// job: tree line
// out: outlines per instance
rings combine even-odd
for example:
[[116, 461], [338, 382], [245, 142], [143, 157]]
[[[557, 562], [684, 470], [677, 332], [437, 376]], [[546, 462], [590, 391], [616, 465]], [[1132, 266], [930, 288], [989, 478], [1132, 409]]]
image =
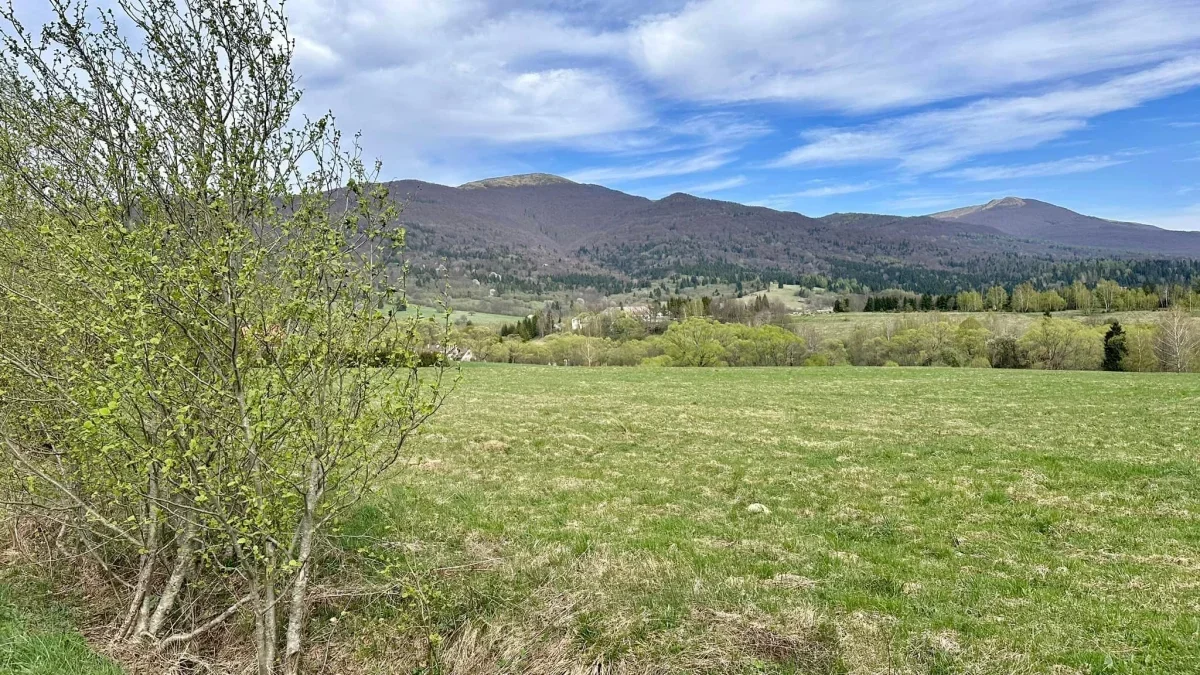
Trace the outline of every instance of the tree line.
[[578, 366], [923, 366], [1069, 370], [1160, 371], [1185, 372], [1200, 369], [1200, 322], [1178, 306], [1159, 314], [1154, 322], [1127, 325], [1043, 316], [1020, 328], [997, 314], [955, 321], [938, 314], [903, 316], [885, 325], [861, 324], [843, 338], [824, 337], [809, 325], [802, 325], [799, 333], [783, 325], [731, 323], [704, 315], [684, 316], [656, 332], [648, 330], [641, 320], [620, 312], [585, 333], [560, 332], [527, 341], [515, 334], [501, 335], [486, 327], [465, 327], [454, 338], [481, 361]]
[[1000, 285], [993, 285], [983, 290], [967, 290], [952, 294], [917, 294], [898, 290], [867, 296], [858, 304], [852, 298], [839, 298], [835, 311], [854, 311], [857, 306], [864, 312], [947, 311], [975, 312], [986, 311], [1004, 311], [1021, 313], [1077, 310], [1087, 313], [1162, 309], [1178, 305], [1190, 309], [1200, 308], [1200, 281], [1192, 286], [1174, 283], [1155, 284], [1147, 283], [1133, 287], [1125, 287], [1112, 280], [1101, 280], [1090, 286], [1082, 281], [1075, 281], [1072, 285], [1039, 289], [1031, 281], [1018, 284], [1010, 290]]

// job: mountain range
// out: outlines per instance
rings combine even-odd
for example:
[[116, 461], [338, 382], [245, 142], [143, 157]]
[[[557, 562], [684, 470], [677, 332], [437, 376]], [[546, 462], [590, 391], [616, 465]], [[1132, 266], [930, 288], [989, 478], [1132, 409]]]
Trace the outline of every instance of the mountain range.
[[1167, 230], [1145, 224], [1109, 220], [1080, 214], [1065, 208], [1037, 200], [1006, 197], [980, 205], [961, 208], [934, 214], [930, 217], [950, 221], [988, 226], [1014, 237], [1047, 241], [1071, 246], [1090, 247], [1118, 251], [1145, 253], [1177, 257], [1200, 257], [1200, 233]]
[[416, 270], [433, 268], [473, 278], [490, 275], [532, 285], [593, 286], [617, 287], [678, 274], [727, 279], [755, 276], [783, 280], [808, 275], [853, 279], [876, 288], [899, 286], [931, 291], [1063, 274], [1104, 261], [1115, 261], [1124, 274], [1145, 278], [1200, 267], [1200, 232], [1181, 232], [1090, 217], [1044, 202], [1013, 197], [916, 218], [875, 214], [840, 213], [817, 217], [677, 193], [655, 200], [547, 174], [530, 174], [481, 180], [454, 187], [412, 180], [388, 183], [389, 192], [402, 206], [401, 220], [408, 230], [409, 257]]

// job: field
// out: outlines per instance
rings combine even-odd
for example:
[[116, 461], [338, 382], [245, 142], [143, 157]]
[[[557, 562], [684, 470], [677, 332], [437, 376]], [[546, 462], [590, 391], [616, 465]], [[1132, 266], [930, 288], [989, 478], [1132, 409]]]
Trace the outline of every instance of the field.
[[[409, 470], [352, 524], [356, 535], [385, 539], [407, 570], [453, 570], [426, 576], [418, 605], [447, 672], [559, 672], [601, 663], [619, 672], [1200, 672], [1200, 450], [1197, 439], [1200, 376], [922, 369], [576, 369], [478, 365], [469, 368], [454, 400], [420, 439]], [[412, 647], [372, 627], [357, 656], [400, 664]], [[364, 613], [357, 630], [403, 620]]]
[[[363, 583], [395, 582], [387, 598], [333, 594], [314, 610], [314, 644], [328, 645], [333, 672], [392, 673], [1181, 673], [1200, 672], [1200, 375], [877, 368], [731, 369], [593, 369], [470, 364], [453, 399], [416, 441], [400, 474], [353, 517], [342, 533], [351, 576], [374, 567]], [[57, 673], [54, 669], [3, 670], [35, 642], [0, 595], [0, 672]]]
[[[451, 322], [458, 323], [469, 321], [477, 325], [498, 326], [505, 323], [514, 323], [521, 320], [525, 316], [518, 316], [459, 310], [453, 310], [451, 316]], [[419, 313], [421, 317], [441, 317], [443, 310], [436, 307], [409, 305], [407, 309], [397, 314], [398, 316], [406, 319], [414, 317]]]
[[[789, 309], [797, 311], [806, 309], [807, 305], [804, 299], [798, 296], [798, 292], [802, 290], [802, 286], [787, 284], [781, 288], [776, 284], [771, 284], [768, 289], [745, 295], [751, 299], [761, 296], [765, 296], [772, 302], [779, 302]], [[829, 292], [828, 304], [840, 296]]]

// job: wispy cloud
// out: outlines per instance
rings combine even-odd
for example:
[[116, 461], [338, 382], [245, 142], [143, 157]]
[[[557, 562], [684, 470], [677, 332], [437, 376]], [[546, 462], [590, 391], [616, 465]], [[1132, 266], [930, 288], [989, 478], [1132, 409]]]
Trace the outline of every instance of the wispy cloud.
[[311, 115], [334, 109], [342, 128], [362, 131], [366, 152], [381, 158], [388, 176], [428, 177], [427, 166], [447, 167], [438, 174], [462, 173], [480, 165], [516, 165], [507, 149], [539, 150], [580, 147], [599, 138], [652, 128], [659, 121], [651, 102], [610, 65], [626, 60], [624, 33], [609, 26], [587, 23], [550, 6], [524, 8], [493, 0], [441, 0], [432, 3], [407, 0], [294, 0], [288, 3], [289, 27], [296, 42], [295, 66], [305, 91], [300, 110]]
[[1106, 156], [1093, 155], [1068, 158], [1044, 162], [1016, 165], [972, 167], [940, 173], [936, 176], [972, 181], [987, 181], [1063, 175], [1090, 172], [1125, 163], [1127, 160]]
[[[388, 177], [418, 177], [453, 183], [489, 173], [550, 170], [593, 181], [628, 182], [673, 176], [714, 192], [735, 187], [743, 170], [758, 184], [773, 183], [735, 161], [746, 147], [759, 143], [746, 158], [776, 157], [775, 167], [865, 164], [881, 167], [881, 174], [845, 178], [847, 187], [892, 179], [894, 168], [913, 174], [945, 172], [992, 153], [1078, 140], [1097, 117], [1196, 86], [1200, 43], [1200, 3], [1195, 0], [1008, 0], [1004, 2], [857, 0], [639, 0], [568, 2], [560, 0], [289, 0], [288, 14], [296, 46], [295, 67], [306, 92], [301, 111], [316, 115], [332, 108], [344, 130], [362, 130], [365, 152], [382, 159]], [[987, 166], [962, 170], [964, 181], [1065, 173], [1068, 162], [1056, 156], [1112, 150], [1056, 150], [1029, 167]], [[803, 185], [793, 200], [851, 194], [833, 186]], [[19, 15], [26, 12], [35, 26], [46, 12], [44, 0], [15, 0]], [[1181, 130], [1200, 126], [1194, 111], [1159, 122]], [[789, 129], [801, 139], [786, 147], [775, 147], [775, 129]], [[837, 114], [871, 112], [871, 124]], [[811, 119], [822, 119], [827, 128], [803, 130]]]
[[689, 156], [667, 158], [633, 165], [600, 167], [587, 169], [572, 173], [567, 177], [579, 182], [622, 183], [653, 178], [684, 175], [715, 170], [732, 162], [734, 158], [730, 151], [722, 149]]
[[937, 211], [963, 207], [985, 202], [994, 198], [999, 194], [1006, 194], [1012, 191], [998, 190], [994, 192], [959, 192], [951, 193], [929, 192], [919, 192], [903, 193], [879, 204], [879, 210], [905, 215], [914, 214], [926, 214]]
[[802, 206], [801, 201], [819, 199], [843, 195], [865, 192], [879, 188], [881, 184], [873, 182], [851, 183], [828, 183], [824, 181], [812, 181], [817, 185], [797, 191], [769, 195], [749, 202], [752, 205], [761, 206], [778, 210], [793, 210], [798, 206]]
[[779, 211], [795, 211], [794, 203], [792, 199], [773, 198], [768, 196], [763, 198], [749, 200], [745, 203], [750, 206], [762, 207]]
[[697, 195], [701, 195], [715, 193], [746, 185], [749, 181], [743, 174], [726, 179], [714, 181], [697, 185], [681, 190], [681, 192]]
[[1151, 69], [1121, 76], [1090, 86], [1059, 89], [1035, 96], [986, 99], [957, 107], [913, 114], [862, 127], [821, 129], [805, 132], [807, 143], [784, 154], [772, 164], [777, 167], [885, 162], [890, 162], [907, 171], [921, 173], [941, 170], [976, 156], [1033, 147], [1086, 127], [1090, 119], [1104, 114], [1138, 106], [1150, 100], [1182, 91], [1200, 85], [1200, 56], [1191, 56], [1171, 61]]
[[779, 198], [818, 198], [850, 194], [868, 191], [878, 188], [879, 184], [872, 182], [862, 182], [864, 183], [836, 184], [824, 185], [775, 196]]
[[609, 155], [614, 157], [646, 155], [700, 150], [706, 148], [739, 148], [751, 141], [772, 133], [772, 127], [761, 120], [740, 113], [718, 112], [691, 116], [670, 124], [657, 123], [648, 127], [578, 139], [573, 145], [578, 150]]
[[1188, 53], [1200, 38], [1200, 6], [1192, 0], [1083, 0], [1067, 3], [1048, 3], [1043, 0], [1011, 0], [990, 3], [961, 0], [909, 3], [880, 0], [797, 2], [793, 0], [693, 0], [680, 11], [653, 16], [637, 25], [630, 37], [632, 56], [643, 72], [675, 95], [710, 101], [798, 101], [821, 107], [859, 111], [888, 109], [1005, 91], [1015, 86], [1052, 82], [1123, 68], [1144, 67]]

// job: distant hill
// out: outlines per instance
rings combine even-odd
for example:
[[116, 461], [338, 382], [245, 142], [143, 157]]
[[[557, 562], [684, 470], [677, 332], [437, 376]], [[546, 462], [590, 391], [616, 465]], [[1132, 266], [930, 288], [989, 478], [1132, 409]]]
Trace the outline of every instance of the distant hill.
[[961, 208], [934, 214], [930, 217], [944, 220], [969, 223], [991, 227], [1013, 236], [1054, 242], [1071, 246], [1090, 247], [1116, 251], [1149, 253], [1170, 256], [1200, 257], [1200, 232], [1183, 232], [1167, 230], [1139, 223], [1114, 221], [1080, 214], [1065, 208], [1037, 200], [1012, 197], [1006, 197], [980, 205]]
[[[1024, 280], [1062, 263], [1109, 257], [1200, 257], [1200, 235], [1183, 235], [1145, 226], [1090, 219], [1059, 208], [1084, 222], [1071, 226], [1082, 234], [1063, 236], [1068, 229], [1019, 224], [995, 215], [1020, 213], [1037, 203], [1031, 213], [1052, 213], [1053, 205], [1021, 199], [1022, 205], [970, 207], [928, 218], [867, 214], [832, 214], [821, 218], [678, 193], [654, 200], [546, 174], [528, 174], [481, 180], [454, 187], [410, 180], [388, 183], [389, 192], [403, 207], [401, 219], [408, 229], [409, 256], [418, 271], [434, 268], [477, 279], [489, 275], [529, 285], [602, 286], [609, 288], [680, 274], [729, 279], [752, 276], [787, 279], [816, 274], [856, 279], [877, 289], [893, 285], [932, 289], [975, 286], [986, 281]], [[1092, 221], [1104, 224], [1113, 235], [1107, 240], [1095, 235]], [[1150, 244], [1127, 232], [1157, 236]], [[1165, 242], [1174, 236], [1181, 244], [1172, 248]]]
[[470, 182], [460, 185], [459, 189], [477, 189], [539, 186], [559, 184], [575, 184], [568, 179], [550, 174], [542, 173], [532, 173], [493, 178]]

